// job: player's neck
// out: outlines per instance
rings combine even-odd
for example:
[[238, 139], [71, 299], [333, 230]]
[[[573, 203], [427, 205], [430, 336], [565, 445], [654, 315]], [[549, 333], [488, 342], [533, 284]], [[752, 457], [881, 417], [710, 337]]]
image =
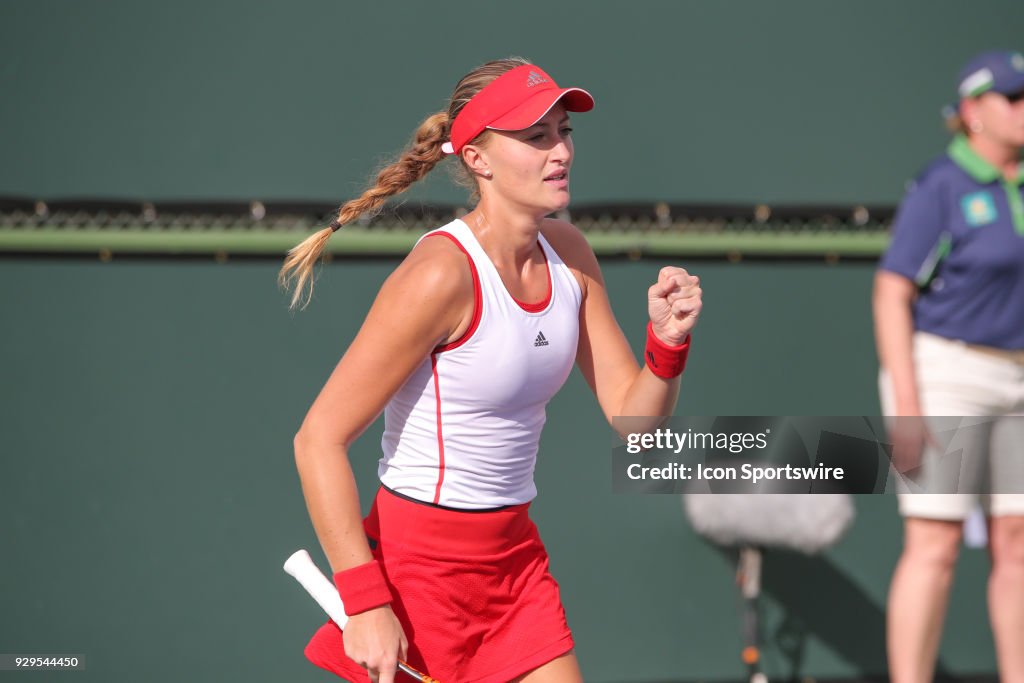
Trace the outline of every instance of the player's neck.
[[503, 262], [520, 265], [531, 258], [538, 239], [538, 235], [543, 217], [535, 217], [518, 212], [491, 202], [481, 201], [479, 205], [463, 219], [471, 229], [482, 247], [495, 263]]

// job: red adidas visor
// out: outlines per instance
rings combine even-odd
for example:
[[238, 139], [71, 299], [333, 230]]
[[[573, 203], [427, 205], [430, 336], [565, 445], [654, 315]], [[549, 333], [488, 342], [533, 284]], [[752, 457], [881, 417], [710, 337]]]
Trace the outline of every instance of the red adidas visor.
[[485, 129], [506, 130], [510, 131], [528, 128], [541, 119], [557, 102], [562, 101], [567, 111], [576, 112], [586, 112], [593, 108], [594, 100], [590, 93], [580, 88], [560, 88], [550, 76], [536, 65], [522, 65], [504, 73], [486, 86], [463, 107], [452, 124], [450, 142], [445, 142], [442, 149], [446, 154], [457, 154], [467, 144]]

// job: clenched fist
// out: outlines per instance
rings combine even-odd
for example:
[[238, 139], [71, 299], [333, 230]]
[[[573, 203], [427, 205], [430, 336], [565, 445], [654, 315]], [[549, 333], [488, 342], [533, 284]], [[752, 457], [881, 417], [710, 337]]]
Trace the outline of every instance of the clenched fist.
[[679, 345], [685, 341], [698, 320], [702, 305], [702, 292], [699, 278], [678, 267], [666, 266], [660, 270], [657, 283], [651, 286], [648, 291], [649, 316], [655, 333], [659, 339], [670, 345]]

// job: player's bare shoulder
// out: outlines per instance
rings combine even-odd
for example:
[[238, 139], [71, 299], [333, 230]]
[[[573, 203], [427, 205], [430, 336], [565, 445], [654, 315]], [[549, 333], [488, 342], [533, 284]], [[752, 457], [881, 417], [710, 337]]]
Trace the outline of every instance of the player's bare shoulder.
[[583, 233], [574, 225], [566, 221], [548, 218], [543, 221], [541, 228], [541, 232], [562, 259], [574, 272], [581, 281], [581, 286], [586, 292], [586, 279], [601, 279], [599, 266], [594, 252]]
[[411, 280], [419, 288], [434, 291], [446, 297], [473, 296], [473, 286], [472, 273], [467, 256], [454, 241], [440, 234], [435, 234], [421, 240], [406, 257], [391, 277]]
[[447, 333], [465, 326], [462, 322], [471, 318], [474, 302], [474, 289], [472, 273], [467, 257], [453, 241], [438, 234], [421, 240], [388, 278], [381, 290], [381, 295], [402, 312], [403, 319], [411, 321], [422, 319], [427, 326]]
[[590, 252], [591, 250], [583, 233], [570, 222], [552, 218], [545, 218], [541, 225], [541, 231], [544, 236], [564, 259], [580, 251]]

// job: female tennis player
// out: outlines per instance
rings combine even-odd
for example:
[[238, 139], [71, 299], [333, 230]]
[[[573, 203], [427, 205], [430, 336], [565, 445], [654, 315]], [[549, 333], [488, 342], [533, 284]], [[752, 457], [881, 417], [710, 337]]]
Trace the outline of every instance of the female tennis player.
[[[563, 383], [576, 362], [606, 415], [664, 416], [673, 412], [692, 331], [702, 307], [699, 280], [677, 266], [662, 268], [647, 293], [648, 323], [644, 366], [639, 366], [612, 313], [597, 260], [581, 233], [569, 223], [545, 217], [568, 206], [573, 150], [569, 113], [590, 111], [594, 98], [581, 88], [562, 88], [540, 68], [518, 58], [485, 63], [458, 82], [447, 111], [427, 117], [402, 157], [379, 173], [375, 186], [342, 207], [334, 223], [291, 250], [281, 279], [295, 287], [293, 306], [308, 298], [313, 266], [333, 231], [409, 187], [450, 155], [480, 200], [469, 214], [425, 235], [384, 283], [362, 327], [313, 404], [295, 438], [296, 461], [310, 515], [350, 618], [344, 636], [331, 621], [319, 630], [305, 649], [310, 661], [349, 680], [393, 682], [398, 658], [444, 683], [571, 682], [582, 681], [556, 583], [548, 569], [548, 557], [527, 510], [536, 493], [533, 472], [547, 402]], [[359, 498], [347, 455], [350, 445], [383, 410], [386, 418], [378, 472], [382, 483], [368, 518], [361, 520]]]

